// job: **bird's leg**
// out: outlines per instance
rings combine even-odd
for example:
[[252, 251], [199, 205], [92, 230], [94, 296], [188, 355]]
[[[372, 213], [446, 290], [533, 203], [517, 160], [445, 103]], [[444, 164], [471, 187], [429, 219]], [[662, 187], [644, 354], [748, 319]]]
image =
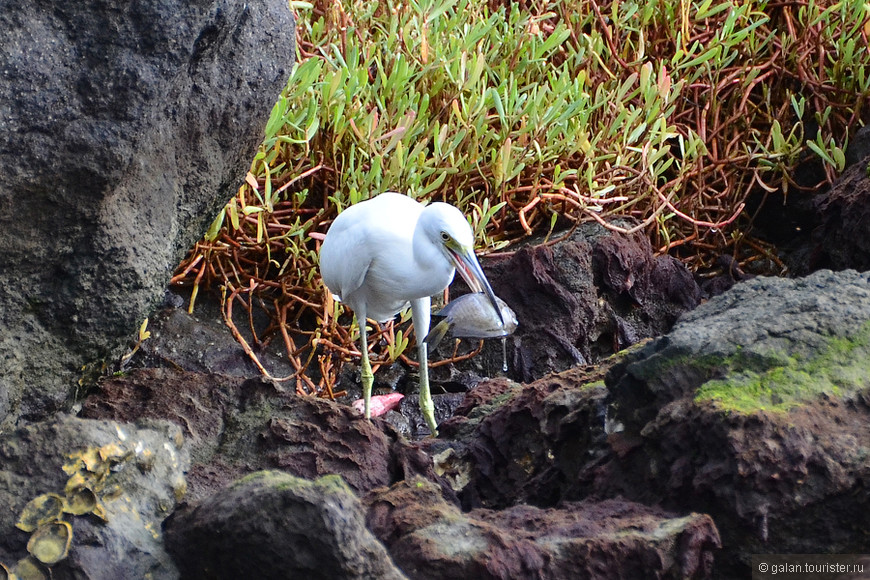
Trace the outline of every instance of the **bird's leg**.
[[438, 433], [434, 415], [434, 406], [430, 391], [428, 376], [428, 351], [426, 342], [422, 342], [418, 344], [418, 356], [420, 379], [420, 390], [419, 399], [421, 412], [428, 426], [433, 437], [437, 437]]
[[428, 347], [424, 337], [429, 333], [430, 317], [430, 297], [411, 300], [412, 314], [418, 349], [418, 353], [420, 392], [419, 397], [421, 412], [434, 438], [438, 435], [434, 414], [434, 406], [430, 391], [428, 372]]
[[366, 321], [363, 317], [361, 321], [357, 319], [360, 335], [361, 351], [362, 359], [360, 376], [363, 390], [364, 406], [364, 415], [366, 419], [370, 419], [370, 402], [373, 384], [373, 374], [368, 356], [367, 339]]

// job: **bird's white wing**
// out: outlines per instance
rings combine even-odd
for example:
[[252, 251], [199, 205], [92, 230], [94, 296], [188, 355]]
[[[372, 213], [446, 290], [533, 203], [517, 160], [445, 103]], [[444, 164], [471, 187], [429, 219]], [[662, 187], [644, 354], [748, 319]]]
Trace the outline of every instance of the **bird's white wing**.
[[[320, 269], [323, 280], [328, 289], [341, 300], [361, 287], [373, 259], [372, 253], [366, 251], [364, 244], [359, 243], [359, 231], [364, 225], [349, 219], [345, 220], [337, 219], [332, 225], [321, 247], [320, 256]], [[339, 218], [346, 215], [353, 207], [342, 213]]]
[[383, 321], [392, 316], [410, 299], [416, 297], [412, 289], [408, 295], [410, 281], [419, 281], [414, 270], [412, 249], [414, 229], [423, 206], [406, 196], [389, 192], [372, 199], [347, 208], [336, 218], [328, 231], [320, 252], [320, 264], [321, 274], [327, 287], [358, 314], [362, 312]]
[[414, 226], [423, 206], [405, 195], [387, 192], [367, 201], [348, 207], [336, 218], [328, 231], [320, 252], [320, 268], [324, 282], [331, 292], [344, 299], [363, 285], [368, 270], [377, 256], [390, 251], [392, 247], [410, 246]]

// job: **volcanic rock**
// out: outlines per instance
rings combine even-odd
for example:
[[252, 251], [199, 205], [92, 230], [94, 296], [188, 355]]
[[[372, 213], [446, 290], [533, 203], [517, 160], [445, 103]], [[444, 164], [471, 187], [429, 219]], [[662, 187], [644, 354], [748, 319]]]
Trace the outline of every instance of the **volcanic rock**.
[[91, 506], [53, 515], [51, 521], [65, 521], [71, 525], [72, 538], [68, 556], [51, 567], [51, 577], [57, 580], [115, 578], [136, 578], [175, 579], [179, 577], [177, 568], [163, 546], [161, 524], [174, 509], [178, 499], [184, 495], [186, 486], [184, 475], [189, 463], [180, 430], [166, 421], [153, 421], [137, 426], [109, 421], [85, 420], [62, 416], [55, 419], [20, 428], [0, 435], [0, 506], [0, 562], [11, 568], [27, 556], [27, 546], [31, 533], [15, 526], [30, 501], [48, 492], [68, 502], [87, 493], [95, 502]]
[[364, 493], [373, 488], [391, 484], [416, 473], [431, 478], [436, 477], [425, 455], [413, 447], [380, 417], [367, 421], [352, 407], [287, 391], [280, 385], [261, 378], [245, 379], [217, 374], [195, 373], [169, 369], [143, 369], [102, 381], [99, 389], [84, 402], [82, 416], [131, 422], [139, 418], [164, 418], [179, 425], [190, 442], [192, 464], [188, 478], [191, 500], [200, 499], [225, 487], [238, 478], [257, 470], [280, 469], [299, 477], [314, 479], [329, 474], [339, 474], [356, 493]]
[[74, 2], [49, 0], [38, 3], [4, 2], [0, 15], [0, 161], [3, 167], [0, 190], [0, 282], [5, 290], [0, 295], [0, 361], [0, 424], [8, 426], [21, 417], [31, 420], [47, 416], [65, 405], [86, 365], [98, 374], [104, 361], [115, 357], [163, 295], [174, 267], [242, 182], [273, 105], [287, 81], [295, 57], [294, 23], [286, 1], [264, 0], [242, 3], [221, 0], [134, 2], [116, 10], [97, 0]]
[[670, 509], [691, 510], [711, 514], [722, 536], [723, 549], [716, 572], [724, 577], [748, 574], [749, 556], [754, 553], [862, 553], [866, 546], [870, 481], [870, 363], [870, 273], [821, 271], [802, 279], [757, 278], [739, 285], [683, 317], [671, 333], [629, 354], [609, 374], [609, 419], [620, 427], [607, 437], [612, 450], [610, 459], [580, 470], [577, 495], [620, 496]]
[[[569, 238], [552, 245], [523, 246], [507, 257], [483, 258], [482, 266], [496, 294], [515, 311], [519, 322], [518, 330], [507, 339], [509, 371], [507, 375], [515, 380], [529, 382], [551, 373], [565, 370], [576, 365], [593, 364], [641, 340], [666, 333], [681, 314], [695, 307], [700, 301], [700, 290], [689, 271], [671, 256], [655, 256], [648, 238], [640, 232], [628, 235], [611, 231], [596, 223], [582, 224]], [[459, 368], [464, 371], [472, 370], [481, 376], [496, 376], [502, 369], [502, 349], [498, 339], [486, 342], [483, 353]], [[455, 369], [434, 369], [434, 379], [445, 381]], [[454, 346], [443, 343], [437, 351], [444, 357]], [[461, 294], [464, 287], [460, 280], [452, 286]], [[620, 221], [614, 225], [630, 227], [633, 223]]]
[[186, 578], [236, 579], [246, 577], [264, 579], [305, 578], [315, 580], [382, 578], [386, 580], [399, 580], [406, 578], [393, 564], [385, 549], [365, 527], [365, 519], [359, 500], [339, 476], [332, 475], [310, 481], [275, 471], [264, 471], [251, 474], [193, 507], [180, 510], [167, 522], [167, 544]]
[[445, 578], [509, 579], [528, 578], [546, 579], [581, 578], [707, 578], [711, 572], [713, 551], [720, 543], [715, 527], [708, 516], [696, 514], [675, 518], [657, 509], [622, 501], [566, 503], [558, 508], [542, 509], [526, 505], [518, 505], [502, 510], [477, 509], [464, 513], [441, 499], [439, 489], [428, 482], [409, 480], [389, 489], [377, 490], [369, 494], [368, 526], [387, 546], [395, 562], [412, 578], [438, 580]]

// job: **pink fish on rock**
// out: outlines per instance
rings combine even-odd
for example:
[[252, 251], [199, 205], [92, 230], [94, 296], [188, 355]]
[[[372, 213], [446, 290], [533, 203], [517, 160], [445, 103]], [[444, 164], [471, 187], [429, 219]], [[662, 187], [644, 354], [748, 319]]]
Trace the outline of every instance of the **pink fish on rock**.
[[[371, 416], [381, 416], [392, 410], [397, 408], [405, 395], [398, 393], [391, 393], [389, 394], [372, 396], [370, 400], [370, 410]], [[361, 413], [364, 413], [364, 399], [358, 399], [352, 403], [352, 406]]]

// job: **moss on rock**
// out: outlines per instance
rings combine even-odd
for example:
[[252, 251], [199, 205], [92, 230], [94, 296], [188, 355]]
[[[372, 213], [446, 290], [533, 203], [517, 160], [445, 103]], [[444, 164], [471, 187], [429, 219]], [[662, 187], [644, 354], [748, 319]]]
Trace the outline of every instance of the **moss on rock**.
[[858, 333], [850, 337], [831, 337], [812, 357], [800, 354], [775, 356], [768, 357], [769, 365], [759, 367], [757, 357], [748, 359], [741, 350], [723, 361], [724, 368], [728, 369], [728, 377], [707, 381], [695, 393], [695, 402], [711, 401], [722, 410], [743, 413], [759, 411], [785, 412], [794, 407], [825, 394], [835, 397], [841, 397], [870, 386], [870, 322], [863, 325]]

